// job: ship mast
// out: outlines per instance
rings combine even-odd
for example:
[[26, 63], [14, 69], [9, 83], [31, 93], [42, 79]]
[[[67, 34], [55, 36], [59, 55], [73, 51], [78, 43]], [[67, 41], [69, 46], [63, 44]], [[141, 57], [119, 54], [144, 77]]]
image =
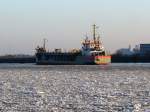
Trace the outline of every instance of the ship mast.
[[47, 39], [45, 37], [43, 40], [43, 49], [46, 50], [46, 43]]
[[94, 23], [93, 28], [93, 37], [94, 43], [96, 40], [96, 36], [95, 38], [96, 34], [96, 25]]

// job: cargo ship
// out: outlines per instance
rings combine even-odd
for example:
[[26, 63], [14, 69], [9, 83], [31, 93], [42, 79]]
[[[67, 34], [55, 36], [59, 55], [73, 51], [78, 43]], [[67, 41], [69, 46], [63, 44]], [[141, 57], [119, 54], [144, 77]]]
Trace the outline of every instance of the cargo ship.
[[43, 65], [86, 65], [91, 64], [89, 65], [97, 64], [95, 65], [107, 64], [111, 63], [111, 56], [107, 54], [103, 46], [101, 41], [100, 40], [100, 34], [99, 36], [96, 32], [97, 27], [94, 23], [93, 28], [93, 38], [91, 39], [88, 38], [88, 36], [83, 40], [81, 49], [72, 49], [71, 51], [65, 52], [64, 52], [60, 49], [55, 49], [54, 51], [50, 52], [47, 50], [46, 51], [45, 42], [46, 41], [44, 38], [44, 43], [42, 47], [39, 47], [39, 45], [36, 49], [36, 64]]

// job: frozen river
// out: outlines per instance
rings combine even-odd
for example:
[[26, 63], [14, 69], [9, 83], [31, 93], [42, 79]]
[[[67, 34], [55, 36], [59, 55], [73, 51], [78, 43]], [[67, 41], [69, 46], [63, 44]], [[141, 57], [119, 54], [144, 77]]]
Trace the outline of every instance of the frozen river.
[[150, 112], [150, 64], [114, 64], [102, 66], [91, 65], [87, 66], [75, 65], [77, 66], [69, 65], [58, 65], [42, 66], [31, 64], [0, 64], [0, 112]]

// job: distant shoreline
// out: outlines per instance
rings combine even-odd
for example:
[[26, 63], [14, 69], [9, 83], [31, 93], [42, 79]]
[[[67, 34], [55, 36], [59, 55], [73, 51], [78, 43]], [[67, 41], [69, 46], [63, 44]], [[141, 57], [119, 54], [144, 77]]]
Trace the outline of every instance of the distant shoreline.
[[35, 63], [36, 62], [35, 59], [36, 59], [35, 56], [18, 56], [8, 55], [10, 56], [6, 55], [8, 56], [0, 56], [0, 63]]
[[[150, 56], [126, 56], [116, 55], [112, 55], [112, 63], [150, 63]], [[36, 58], [33, 54], [33, 57], [32, 55], [24, 56], [8, 55], [10, 56], [6, 55], [8, 56], [0, 56], [0, 63], [36, 63]]]

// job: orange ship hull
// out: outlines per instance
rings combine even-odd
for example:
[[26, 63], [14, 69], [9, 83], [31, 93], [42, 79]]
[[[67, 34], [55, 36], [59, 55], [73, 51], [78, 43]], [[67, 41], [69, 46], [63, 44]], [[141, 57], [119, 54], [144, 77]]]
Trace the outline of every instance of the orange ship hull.
[[94, 58], [95, 64], [101, 65], [102, 64], [107, 64], [111, 63], [111, 56], [95, 56], [95, 60]]

